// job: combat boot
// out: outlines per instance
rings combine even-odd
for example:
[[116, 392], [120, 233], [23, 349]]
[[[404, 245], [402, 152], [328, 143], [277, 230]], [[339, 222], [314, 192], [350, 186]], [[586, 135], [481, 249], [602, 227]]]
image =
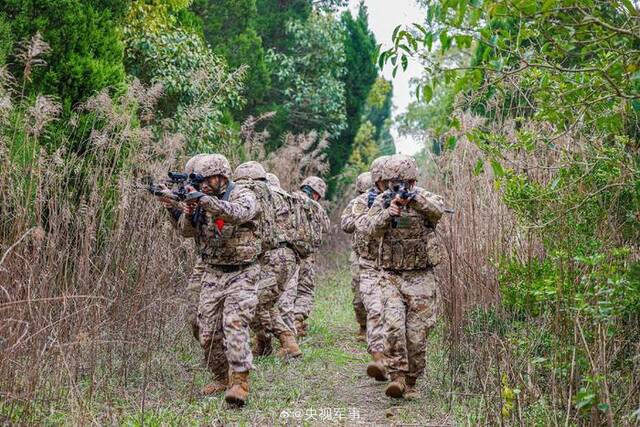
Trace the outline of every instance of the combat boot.
[[368, 376], [374, 378], [378, 381], [385, 381], [388, 379], [385, 366], [384, 368], [384, 357], [382, 352], [373, 352], [372, 355], [373, 360], [368, 364], [366, 371]]
[[386, 387], [385, 394], [390, 397], [395, 398], [402, 398], [405, 392], [406, 388], [406, 384], [404, 375], [400, 374], [396, 374], [391, 376], [391, 383]]
[[404, 399], [409, 400], [415, 400], [421, 397], [420, 393], [416, 386], [416, 378], [410, 377], [406, 377], [405, 381], [406, 385], [405, 390], [403, 395]]
[[273, 350], [271, 337], [265, 334], [256, 334], [255, 338], [252, 352], [255, 357], [267, 356], [272, 354]]
[[219, 393], [225, 391], [227, 388], [227, 383], [224, 383], [216, 380], [211, 383], [208, 384], [201, 389], [201, 394], [205, 396]]
[[225, 369], [225, 372], [221, 375], [214, 375], [214, 380], [210, 383], [204, 386], [201, 390], [201, 394], [205, 396], [222, 392], [226, 390], [229, 384], [229, 371]]
[[294, 358], [303, 355], [294, 337], [293, 333], [289, 332], [284, 332], [279, 335], [279, 340], [282, 348], [278, 351], [277, 356], [284, 359], [289, 358]]
[[359, 342], [366, 342], [367, 340], [366, 330], [366, 326], [360, 326], [359, 330], [357, 334], [356, 340]]
[[248, 380], [249, 374], [249, 370], [244, 372], [231, 372], [230, 385], [225, 394], [225, 400], [229, 405], [243, 406], [247, 400], [249, 391], [249, 384]]

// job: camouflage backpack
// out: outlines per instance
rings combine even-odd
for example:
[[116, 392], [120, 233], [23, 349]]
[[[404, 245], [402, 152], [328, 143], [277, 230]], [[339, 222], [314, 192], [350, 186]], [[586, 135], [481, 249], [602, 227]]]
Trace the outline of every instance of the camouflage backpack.
[[305, 193], [299, 192], [295, 192], [293, 195], [294, 204], [293, 209], [292, 245], [300, 257], [304, 258], [317, 251], [322, 241], [323, 229], [321, 215], [322, 207], [316, 202], [310, 199]]
[[243, 179], [235, 183], [249, 189], [254, 193], [260, 206], [260, 212], [257, 231], [262, 240], [262, 252], [268, 251], [278, 247], [279, 242], [279, 238], [276, 226], [276, 221], [274, 205], [274, 197], [266, 182], [261, 181], [245, 180]]

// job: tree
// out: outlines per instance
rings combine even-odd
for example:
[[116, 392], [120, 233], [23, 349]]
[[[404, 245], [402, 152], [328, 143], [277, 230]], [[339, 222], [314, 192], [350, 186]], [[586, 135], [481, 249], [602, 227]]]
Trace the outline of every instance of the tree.
[[268, 50], [267, 61], [273, 73], [273, 98], [283, 106], [288, 129], [294, 133], [305, 133], [312, 130], [337, 135], [346, 127], [345, 90], [342, 78], [345, 72], [345, 56], [339, 24], [329, 15], [314, 13], [307, 22], [289, 21], [286, 30], [292, 45], [285, 53], [279, 53], [274, 49]]
[[343, 13], [341, 17], [341, 22], [344, 29], [344, 49], [346, 58], [345, 65], [346, 72], [343, 77], [345, 91], [346, 127], [335, 140], [333, 140], [328, 151], [332, 175], [339, 174], [349, 158], [354, 140], [362, 121], [362, 115], [370, 89], [376, 80], [378, 69], [375, 63], [377, 53], [376, 40], [368, 26], [368, 19], [367, 8], [361, 2], [356, 19], [348, 11]]
[[257, 13], [256, 0], [220, 0], [216, 1], [202, 0], [196, 0], [191, 4], [191, 9], [198, 17], [200, 21], [205, 40], [209, 43], [214, 53], [224, 58], [229, 66], [233, 69], [243, 66], [248, 66], [243, 93], [246, 103], [243, 113], [254, 113], [256, 106], [264, 103], [264, 97], [268, 91], [270, 78], [269, 71], [265, 62], [265, 54], [261, 38], [258, 33], [256, 27]]
[[[48, 67], [41, 67], [33, 71], [29, 79], [31, 83], [27, 89], [32, 93], [44, 93], [59, 96], [68, 112], [76, 103], [84, 100], [105, 87], [124, 88], [125, 76], [123, 61], [123, 45], [120, 39], [119, 25], [128, 7], [128, 1], [122, 0], [85, 1], [79, 0], [5, 0], [0, 7], [0, 11], [9, 22], [14, 41], [21, 41], [29, 39], [39, 31], [44, 41], [49, 44], [54, 54], [47, 57]], [[22, 71], [14, 66], [10, 69], [17, 78], [22, 79]]]
[[389, 155], [395, 153], [395, 147], [392, 136], [390, 132], [392, 123], [393, 89], [392, 82], [388, 81], [383, 77], [378, 77], [371, 88], [365, 104], [363, 115], [363, 119], [372, 123], [375, 129], [374, 138], [379, 148], [381, 155]]

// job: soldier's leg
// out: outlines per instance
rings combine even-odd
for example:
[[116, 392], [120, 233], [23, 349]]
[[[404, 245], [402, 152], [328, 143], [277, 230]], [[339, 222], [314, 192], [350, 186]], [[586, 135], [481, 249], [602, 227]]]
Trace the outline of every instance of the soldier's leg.
[[407, 386], [407, 397], [414, 398], [418, 396], [414, 388], [416, 380], [424, 373], [426, 352], [426, 341], [429, 333], [435, 324], [437, 316], [438, 302], [437, 296], [438, 294], [434, 272], [431, 270], [415, 272], [405, 272], [401, 290], [407, 302], [406, 335], [408, 358]]
[[203, 389], [203, 393], [208, 394], [223, 391], [228, 383], [228, 365], [224, 349], [224, 338], [222, 322], [224, 295], [224, 282], [221, 272], [211, 269], [203, 275], [197, 319], [199, 335], [199, 340], [204, 352], [203, 358], [205, 364], [212, 374], [214, 381]]
[[349, 259], [350, 263], [350, 270], [352, 278], [352, 286], [353, 298], [352, 303], [358, 325], [360, 326], [359, 335], [366, 339], [366, 334], [367, 316], [365, 307], [361, 297], [360, 286], [360, 269], [358, 256], [352, 251]]
[[278, 286], [280, 293], [277, 304], [272, 307], [271, 315], [272, 323], [272, 330], [280, 342], [281, 348], [277, 355], [284, 358], [295, 357], [300, 357], [302, 353], [296, 341], [296, 335], [293, 311], [296, 292], [296, 285], [298, 274], [297, 256], [293, 250], [289, 248], [282, 248], [279, 253], [278, 259], [278, 263], [281, 267], [279, 271], [278, 280]]
[[271, 310], [271, 321], [274, 334], [278, 335], [284, 332], [290, 332], [296, 335], [295, 320], [295, 306], [298, 284], [299, 266], [294, 257], [294, 262], [291, 275], [284, 285], [283, 290], [275, 306]]
[[260, 268], [258, 264], [254, 264], [239, 271], [226, 274], [226, 296], [223, 307], [223, 326], [225, 347], [225, 352], [231, 371], [236, 372], [244, 372], [252, 369], [252, 355], [250, 349], [250, 342], [249, 325], [253, 318], [258, 301], [257, 294], [257, 284]]
[[386, 271], [384, 275], [382, 291], [384, 309], [383, 318], [385, 338], [384, 341], [384, 350], [385, 360], [391, 382], [387, 387], [385, 392], [388, 396], [398, 398], [403, 396], [405, 389], [405, 378], [409, 368], [406, 335], [406, 303], [400, 290], [402, 277], [398, 274]]
[[383, 275], [374, 265], [363, 260], [360, 264], [360, 293], [366, 310], [367, 318], [367, 335], [368, 351], [371, 353], [381, 353], [384, 349], [384, 341], [383, 308], [381, 280]]
[[315, 284], [314, 256], [312, 255], [301, 260], [298, 281], [298, 286], [295, 307], [296, 330], [298, 335], [303, 336], [306, 334], [306, 329], [307, 327], [305, 321], [308, 317], [313, 307], [314, 290]]
[[271, 327], [270, 309], [274, 306], [278, 298], [279, 293], [277, 283], [276, 267], [266, 258], [261, 265], [261, 270], [257, 287], [257, 293], [258, 303], [255, 311], [255, 315], [251, 323], [251, 328], [255, 334], [255, 342], [253, 348], [253, 352], [254, 356], [265, 356], [271, 354], [272, 350], [270, 333]]
[[255, 309], [258, 302], [257, 295], [257, 283], [260, 272], [260, 267], [257, 263], [236, 272], [228, 273], [226, 279], [226, 296], [223, 309], [224, 348], [230, 369], [229, 387], [225, 394], [225, 401], [230, 404], [243, 406], [247, 399], [249, 391], [249, 372], [253, 367], [253, 359], [250, 347], [249, 325], [255, 313]]

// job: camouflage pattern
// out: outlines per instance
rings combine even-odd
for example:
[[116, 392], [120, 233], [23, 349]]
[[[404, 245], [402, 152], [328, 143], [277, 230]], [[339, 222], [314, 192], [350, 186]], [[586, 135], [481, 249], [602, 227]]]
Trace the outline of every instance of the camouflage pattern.
[[317, 202], [313, 200], [305, 193], [301, 191], [297, 191], [292, 194], [294, 201], [293, 206], [294, 210], [293, 215], [294, 221], [291, 230], [293, 234], [290, 238], [295, 250], [301, 258], [307, 257], [312, 253], [317, 251], [322, 242], [323, 234], [329, 230], [330, 222], [328, 217], [323, 207]]
[[305, 258], [301, 259], [298, 280], [297, 292], [295, 302], [294, 314], [296, 320], [304, 321], [308, 318], [311, 311], [312, 311], [315, 286], [315, 256], [313, 254]]
[[278, 228], [276, 222], [276, 213], [274, 208], [276, 203], [274, 192], [266, 181], [246, 179], [236, 180], [236, 185], [250, 189], [256, 197], [257, 202], [260, 207], [260, 214], [256, 218], [254, 223], [255, 227], [254, 232], [260, 239], [262, 245], [261, 248], [263, 252], [276, 248], [281, 241], [281, 237], [278, 233]]
[[255, 161], [250, 161], [240, 164], [235, 170], [233, 176], [235, 180], [247, 179], [252, 180], [266, 180], [267, 178], [266, 172], [262, 165]]
[[363, 328], [365, 328], [367, 324], [367, 316], [365, 307], [362, 300], [360, 288], [360, 275], [359, 256], [356, 251], [357, 241], [356, 243], [355, 226], [355, 219], [352, 208], [356, 201], [356, 199], [352, 199], [344, 210], [341, 217], [341, 227], [343, 231], [352, 235], [352, 251], [349, 258], [350, 266], [350, 270], [352, 278], [352, 286], [353, 298], [352, 303], [358, 324]]
[[266, 178], [269, 184], [270, 185], [274, 187], [281, 188], [281, 184], [279, 179], [275, 174], [271, 173], [267, 173], [266, 176]]
[[373, 186], [372, 176], [370, 172], [366, 172], [359, 174], [356, 180], [356, 189], [357, 193], [361, 194], [366, 192], [367, 190]]
[[[276, 331], [276, 329], [282, 329], [282, 322], [275, 324], [278, 319], [272, 319], [271, 315], [273, 308], [279, 300], [287, 285], [297, 270], [297, 259], [294, 251], [286, 246], [265, 253], [261, 263], [261, 268], [260, 277], [258, 283], [258, 304], [255, 319], [252, 325], [253, 330], [258, 334], [263, 334], [272, 333], [279, 335], [283, 330]], [[285, 325], [285, 330], [288, 330]]]
[[[255, 262], [262, 251], [260, 220], [261, 211], [255, 194], [248, 188], [238, 183], [233, 190], [228, 201], [221, 200], [216, 197], [205, 196], [200, 199], [200, 206], [206, 214], [206, 222], [194, 225], [190, 219], [182, 218], [181, 225], [183, 235], [191, 234], [195, 236], [197, 249], [206, 263], [212, 265], [245, 265]], [[221, 230], [215, 220], [222, 220], [224, 224]]]
[[326, 191], [327, 187], [325, 182], [320, 177], [314, 176], [310, 176], [305, 178], [302, 183], [300, 187], [308, 186], [312, 188], [316, 192], [320, 195], [321, 198], [325, 199]]
[[369, 353], [382, 352], [384, 348], [383, 306], [381, 284], [382, 273], [377, 267], [374, 262], [361, 257], [358, 261], [360, 276], [360, 293], [366, 312], [367, 342]]
[[372, 182], [375, 184], [382, 180], [382, 176], [385, 163], [392, 156], [380, 156], [373, 161], [370, 167]]
[[199, 167], [202, 160], [206, 158], [209, 155], [201, 153], [194, 156], [190, 158], [187, 162], [185, 166], [185, 173], [190, 174], [195, 172], [196, 173], [200, 173]]
[[381, 179], [386, 180], [417, 180], [417, 166], [416, 162], [412, 157], [404, 155], [396, 154], [386, 160], [382, 168], [382, 174]]
[[271, 330], [274, 335], [278, 336], [284, 332], [290, 332], [296, 336], [295, 319], [295, 305], [298, 287], [298, 280], [300, 267], [296, 256], [296, 263], [291, 276], [284, 286], [277, 302], [270, 310]]
[[204, 360], [210, 370], [218, 380], [224, 381], [229, 369], [235, 372], [244, 372], [253, 368], [249, 332], [249, 324], [253, 317], [258, 300], [257, 295], [257, 285], [260, 269], [258, 263], [230, 269], [225, 267], [208, 265], [202, 283], [198, 313], [198, 323], [200, 334], [200, 343], [204, 351]]
[[194, 172], [198, 173], [205, 177], [208, 177], [216, 175], [221, 175], [230, 180], [231, 174], [231, 167], [227, 159], [223, 155], [217, 154], [207, 154], [197, 161], [197, 166], [194, 170]]
[[383, 320], [384, 326], [384, 346], [385, 364], [391, 377], [401, 374], [407, 378], [407, 383], [412, 383], [424, 373], [427, 337], [435, 324], [437, 316], [438, 298], [438, 291], [434, 272], [430, 269], [417, 271], [384, 271], [380, 281], [384, 308]]
[[370, 237], [364, 229], [364, 224], [368, 221], [369, 203], [369, 197], [377, 197], [377, 191], [372, 189], [370, 193], [362, 194], [352, 200], [350, 219], [347, 221], [351, 222], [354, 229], [352, 243], [353, 250], [360, 256], [366, 259], [376, 261], [380, 245], [380, 237]]
[[363, 256], [376, 261], [377, 265], [386, 269], [399, 270], [419, 270], [433, 267], [439, 263], [441, 251], [436, 237], [435, 230], [436, 225], [445, 210], [442, 198], [419, 187], [414, 187], [416, 196], [403, 211], [401, 216], [397, 218], [397, 224], [395, 228], [391, 227], [392, 217], [384, 206], [384, 193], [378, 195], [366, 216], [359, 217], [356, 221], [356, 228], [360, 231], [369, 236], [370, 242], [382, 242], [371, 245], [367, 254]]
[[362, 329], [367, 328], [367, 312], [362, 299], [360, 287], [361, 280], [360, 278], [361, 274], [358, 254], [352, 251], [349, 258], [350, 270], [352, 281], [351, 281], [353, 297], [352, 302], [357, 322]]

